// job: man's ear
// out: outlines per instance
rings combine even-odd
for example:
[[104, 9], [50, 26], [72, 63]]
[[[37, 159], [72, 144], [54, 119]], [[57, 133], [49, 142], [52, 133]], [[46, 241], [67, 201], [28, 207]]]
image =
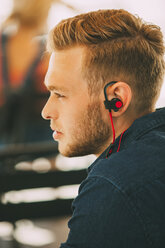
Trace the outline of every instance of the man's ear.
[[113, 98], [117, 98], [122, 102], [123, 106], [116, 112], [112, 110], [112, 116], [117, 117], [125, 113], [129, 106], [131, 102], [132, 96], [132, 92], [131, 88], [128, 84], [124, 82], [118, 81], [118, 82], [108, 87], [106, 91], [107, 93], [107, 97], [110, 102]]

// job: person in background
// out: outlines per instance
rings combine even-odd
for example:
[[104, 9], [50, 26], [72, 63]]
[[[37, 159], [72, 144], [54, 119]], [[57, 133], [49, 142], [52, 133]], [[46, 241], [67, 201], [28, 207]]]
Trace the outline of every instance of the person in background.
[[53, 132], [54, 140], [58, 141], [58, 148], [61, 154], [69, 157], [93, 154], [99, 157], [88, 169], [88, 176], [80, 186], [78, 195], [73, 202], [73, 215], [69, 222], [70, 231], [67, 241], [59, 247], [64, 248], [165, 248], [165, 242], [165, 119], [165, 108], [156, 110], [155, 105], [160, 93], [163, 81], [165, 68], [163, 35], [158, 26], [146, 23], [141, 19], [124, 10], [101, 10], [79, 15], [62, 21], [49, 33], [48, 42], [48, 49], [50, 53], [50, 61], [45, 80], [45, 84], [50, 92], [50, 96], [42, 111], [43, 118], [50, 121], [50, 125]]
[[48, 65], [48, 58], [45, 52], [45, 40], [44, 35], [47, 30], [46, 22], [50, 8], [54, 0], [13, 0], [13, 9], [11, 14], [2, 26], [0, 36], [0, 145], [4, 146], [8, 144], [35, 142], [46, 141], [50, 141], [51, 139], [50, 131], [48, 129], [48, 124], [45, 123], [41, 117], [40, 112], [48, 96], [46, 89], [41, 82], [43, 82]]

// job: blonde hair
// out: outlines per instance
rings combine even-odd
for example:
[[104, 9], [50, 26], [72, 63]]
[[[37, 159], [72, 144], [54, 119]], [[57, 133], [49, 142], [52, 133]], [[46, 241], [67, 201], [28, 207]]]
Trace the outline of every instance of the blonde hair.
[[103, 87], [109, 80], [121, 80], [127, 82], [133, 90], [135, 104], [137, 113], [140, 113], [153, 107], [159, 95], [163, 80], [165, 66], [163, 57], [164, 53], [163, 35], [158, 26], [146, 23], [139, 18], [126, 11], [121, 9], [122, 10], [101, 10], [75, 16], [75, 17], [63, 20], [55, 27], [51, 30], [49, 34], [47, 47], [49, 52], [53, 52], [55, 50], [63, 50], [78, 45], [86, 47], [86, 54], [83, 66], [83, 73], [89, 83], [89, 89], [91, 93], [96, 93], [103, 89]]

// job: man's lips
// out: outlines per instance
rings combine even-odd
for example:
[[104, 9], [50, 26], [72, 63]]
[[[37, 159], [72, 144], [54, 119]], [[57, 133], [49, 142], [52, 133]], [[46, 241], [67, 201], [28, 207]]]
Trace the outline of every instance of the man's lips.
[[54, 140], [58, 140], [62, 134], [63, 133], [56, 130], [53, 132], [53, 138]]
[[53, 128], [53, 125], [50, 125], [51, 130], [53, 131], [62, 132], [62, 130], [60, 130], [60, 129], [55, 127], [55, 125]]
[[53, 135], [52, 135], [54, 140], [58, 140], [63, 133], [62, 133], [60, 129], [56, 128], [51, 125], [50, 126], [51, 130], [53, 131]]

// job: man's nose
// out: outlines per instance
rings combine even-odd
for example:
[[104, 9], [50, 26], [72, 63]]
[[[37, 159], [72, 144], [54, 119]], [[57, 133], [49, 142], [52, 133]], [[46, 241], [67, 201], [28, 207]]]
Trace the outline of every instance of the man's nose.
[[56, 117], [53, 117], [57, 114], [54, 112], [56, 112], [54, 108], [54, 105], [51, 100], [51, 98], [50, 96], [44, 107], [41, 113], [42, 117], [46, 120], [54, 119]]
[[51, 117], [48, 111], [47, 104], [48, 106], [48, 100], [47, 102], [42, 110], [41, 115], [43, 119], [47, 120], [51, 119]]

